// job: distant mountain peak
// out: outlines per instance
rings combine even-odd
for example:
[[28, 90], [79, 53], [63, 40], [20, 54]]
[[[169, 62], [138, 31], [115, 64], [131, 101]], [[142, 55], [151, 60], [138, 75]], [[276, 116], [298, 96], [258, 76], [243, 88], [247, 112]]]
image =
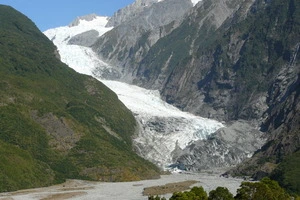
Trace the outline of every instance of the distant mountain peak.
[[69, 27], [78, 26], [80, 22], [80, 20], [91, 21], [92, 21], [98, 17], [98, 15], [94, 13], [92, 14], [90, 14], [82, 16], [77, 17], [76, 19], [69, 24]]
[[[179, 2], [175, 0], [136, 0], [131, 4], [121, 9], [114, 13], [114, 15], [110, 18], [108, 22], [107, 27], [115, 27], [122, 24], [127, 21], [129, 21], [135, 18], [145, 11], [158, 4], [162, 7], [172, 7], [172, 4], [175, 4]], [[182, 2], [185, 3], [190, 2], [191, 6], [191, 7], [197, 5], [195, 4], [202, 0], [186, 0]]]

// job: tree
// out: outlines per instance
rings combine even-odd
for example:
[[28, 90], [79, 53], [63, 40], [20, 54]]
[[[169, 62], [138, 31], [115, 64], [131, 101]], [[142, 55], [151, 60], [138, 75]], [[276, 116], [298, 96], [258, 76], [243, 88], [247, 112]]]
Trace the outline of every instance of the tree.
[[269, 200], [289, 200], [290, 196], [282, 189], [276, 181], [271, 180], [268, 178], [264, 178], [259, 182], [243, 182], [241, 185], [241, 189], [240, 187], [237, 191], [237, 196], [236, 194], [235, 199], [240, 200], [262, 200], [260, 199]]
[[205, 191], [202, 186], [198, 187], [193, 187], [191, 190], [192, 194], [193, 192], [198, 198], [199, 196], [199, 200], [207, 200], [208, 196], [207, 198], [207, 193]]
[[269, 179], [271, 178], [264, 177], [266, 178], [263, 178], [260, 182], [267, 185], [271, 190], [273, 194], [274, 198], [279, 199], [287, 199], [291, 198], [289, 196], [282, 187], [280, 187], [279, 183], [276, 181]]
[[234, 198], [232, 194], [227, 188], [223, 187], [217, 187], [216, 189], [209, 192], [209, 195], [208, 200], [234, 200]]
[[148, 200], [166, 200], [165, 196], [164, 198], [163, 196], [162, 198], [157, 195], [156, 197], [152, 196], [148, 196]]
[[189, 200], [187, 194], [186, 194], [182, 192], [175, 192], [169, 200]]
[[207, 194], [204, 190], [203, 187], [193, 187], [191, 190], [191, 191], [180, 192], [174, 193], [170, 199], [171, 200], [207, 200]]

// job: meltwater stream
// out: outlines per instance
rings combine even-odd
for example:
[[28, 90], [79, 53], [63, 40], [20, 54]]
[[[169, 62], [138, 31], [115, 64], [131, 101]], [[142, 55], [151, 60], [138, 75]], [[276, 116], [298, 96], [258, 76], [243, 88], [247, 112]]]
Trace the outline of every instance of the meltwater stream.
[[[212, 120], [199, 117], [182, 111], [168, 104], [161, 99], [158, 91], [143, 89], [143, 88], [116, 81], [100, 80], [108, 87], [116, 93], [118, 97], [134, 114], [139, 125], [139, 132], [134, 139], [134, 143], [137, 150], [140, 155], [163, 168], [172, 164], [172, 158], [178, 148], [182, 149], [186, 147], [190, 142], [205, 138], [223, 126], [222, 123]], [[107, 17], [95, 17], [92, 21], [79, 20], [78, 24], [74, 26], [66, 26], [48, 30], [43, 33], [57, 46], [62, 61], [75, 70], [80, 73], [91, 75], [96, 78], [94, 72], [96, 68], [99, 75], [99, 69], [108, 70], [114, 70], [113, 67], [108, 65], [99, 59], [95, 53], [90, 48], [76, 45], [70, 45], [69, 40], [74, 36], [87, 31], [94, 30], [98, 32], [100, 36], [112, 28], [104, 28], [107, 21]]]

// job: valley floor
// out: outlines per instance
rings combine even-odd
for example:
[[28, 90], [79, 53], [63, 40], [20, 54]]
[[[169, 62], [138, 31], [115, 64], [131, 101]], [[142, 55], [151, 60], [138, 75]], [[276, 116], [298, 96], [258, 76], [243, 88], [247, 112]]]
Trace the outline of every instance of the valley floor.
[[[168, 183], [183, 182], [181, 181], [194, 180], [199, 182], [192, 186], [201, 186], [208, 192], [219, 186], [226, 187], [235, 195], [237, 189], [243, 180], [241, 179], [220, 177], [219, 174], [200, 173], [194, 174], [189, 174], [182, 174], [162, 175], [160, 179], [139, 181], [135, 182], [122, 182], [112, 183], [94, 182], [78, 180], [69, 180], [63, 184], [53, 186], [49, 187], [25, 190], [7, 193], [0, 193], [0, 200], [53, 200], [68, 199], [87, 200], [85, 199], [94, 200], [121, 200], [119, 199], [128, 200], [145, 200], [149, 197], [141, 195], [145, 187], [164, 185]], [[170, 194], [165, 196], [169, 199]]]

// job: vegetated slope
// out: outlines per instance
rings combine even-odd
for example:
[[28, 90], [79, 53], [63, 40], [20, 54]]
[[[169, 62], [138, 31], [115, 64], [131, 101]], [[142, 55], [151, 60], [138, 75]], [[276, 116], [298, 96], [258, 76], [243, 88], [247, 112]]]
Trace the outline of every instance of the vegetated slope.
[[60, 182], [67, 178], [79, 178], [93, 180], [115, 181], [130, 180], [135, 180], [152, 177], [158, 175], [158, 170], [154, 165], [137, 156], [132, 150], [131, 136], [135, 133], [136, 122], [132, 114], [118, 99], [116, 95], [101, 83], [91, 77], [79, 74], [59, 61], [55, 46], [47, 39], [27, 17], [10, 7], [1, 5], [0, 10], [0, 124], [0, 191], [8, 191], [26, 188], [44, 186]]
[[[299, 170], [297, 170], [297, 163], [291, 160], [299, 160], [299, 137], [300, 133], [299, 118], [299, 93], [300, 87], [299, 82], [300, 8], [300, 2], [292, 0], [286, 1], [275, 0], [271, 1], [256, 0], [243, 2], [231, 1], [226, 1], [226, 5], [230, 7], [238, 4], [237, 8], [219, 27], [213, 26], [212, 21], [217, 18], [218, 13], [209, 18], [203, 18], [204, 12], [217, 5], [211, 1], [205, 0], [183, 21], [181, 25], [170, 34], [157, 42], [141, 62], [135, 83], [149, 87], [156, 85], [161, 91], [167, 101], [185, 110], [194, 112], [200, 115], [227, 121], [240, 119], [253, 120], [260, 125], [262, 130], [267, 133], [268, 142], [254, 157], [251, 161], [238, 169], [235, 174], [246, 174], [251, 175], [255, 174], [258, 179], [260, 174], [269, 175], [281, 163], [275, 172], [284, 177], [283, 184], [299, 192]], [[203, 23], [200, 19], [206, 19]]]

